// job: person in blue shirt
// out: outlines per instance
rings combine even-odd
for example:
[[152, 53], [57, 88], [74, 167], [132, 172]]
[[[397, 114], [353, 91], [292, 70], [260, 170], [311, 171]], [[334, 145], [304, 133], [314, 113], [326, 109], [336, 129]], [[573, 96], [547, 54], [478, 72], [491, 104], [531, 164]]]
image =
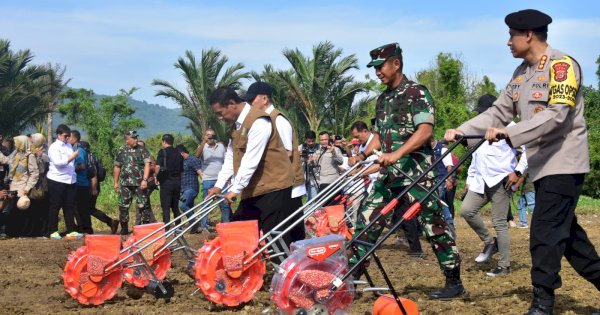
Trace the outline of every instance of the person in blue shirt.
[[[199, 193], [199, 186], [198, 177], [202, 177], [202, 166], [199, 160], [194, 156], [189, 154], [189, 152], [185, 146], [179, 143], [176, 148], [183, 158], [184, 159], [183, 166], [183, 172], [181, 182], [181, 194], [179, 202], [179, 209], [185, 213], [189, 219], [194, 213], [194, 211], [186, 212], [194, 206], [194, 201]], [[195, 233], [199, 232], [197, 223], [192, 227], [191, 232]], [[206, 216], [202, 222], [206, 222]], [[196, 222], [199, 218], [195, 218]]]
[[79, 152], [74, 162], [76, 174], [76, 209], [77, 209], [75, 218], [76, 218], [79, 233], [93, 234], [90, 211], [91, 203], [91, 182], [88, 173], [88, 159], [86, 151], [79, 143], [81, 138], [80, 132], [77, 130], [71, 130], [71, 135], [68, 141], [73, 147], [73, 149]]

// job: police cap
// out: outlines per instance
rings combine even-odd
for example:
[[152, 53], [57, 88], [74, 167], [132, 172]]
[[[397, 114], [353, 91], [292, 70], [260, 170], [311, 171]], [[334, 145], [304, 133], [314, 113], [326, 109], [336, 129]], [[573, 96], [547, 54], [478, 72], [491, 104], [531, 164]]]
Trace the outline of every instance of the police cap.
[[250, 86], [244, 97], [242, 97], [243, 100], [247, 102], [251, 102], [255, 99], [257, 95], [266, 95], [270, 97], [272, 95], [273, 91], [273, 87], [269, 84], [265, 82], [259, 82], [261, 81], [251, 84]]
[[505, 22], [509, 28], [520, 30], [532, 30], [536, 32], [547, 32], [547, 25], [552, 22], [552, 18], [546, 14], [537, 10], [531, 9], [527, 9], [508, 14], [505, 18]]

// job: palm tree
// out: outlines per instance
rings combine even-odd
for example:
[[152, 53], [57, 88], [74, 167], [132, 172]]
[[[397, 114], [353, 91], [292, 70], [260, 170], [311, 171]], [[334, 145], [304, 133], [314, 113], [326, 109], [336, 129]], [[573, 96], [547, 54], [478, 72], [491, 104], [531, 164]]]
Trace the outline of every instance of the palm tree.
[[[299, 140], [309, 128], [307, 120], [299, 107], [299, 103], [295, 101], [295, 97], [286, 86], [278, 74], [278, 71], [274, 69], [272, 65], [265, 65], [262, 73], [252, 72], [251, 77], [256, 81], [261, 81], [268, 82], [273, 88], [272, 100], [274, 105], [282, 112], [286, 115], [293, 127]], [[293, 70], [288, 68], [289, 75], [293, 75]]]
[[46, 123], [47, 139], [49, 145], [52, 141], [53, 113], [57, 111], [58, 108], [60, 95], [71, 80], [70, 78], [65, 80], [64, 75], [67, 68], [57, 64], [48, 63], [42, 66], [46, 70], [47, 74], [39, 78], [36, 82], [38, 84], [43, 88], [41, 96], [42, 98], [42, 102], [46, 107], [46, 117], [40, 116], [35, 123], [35, 127], [37, 131], [43, 133], [44, 125]]
[[7, 135], [17, 135], [25, 128], [34, 124], [36, 119], [45, 114], [47, 110], [42, 100], [42, 95], [47, 90], [47, 86], [38, 80], [42, 77], [48, 74], [48, 70], [42, 67], [30, 64], [33, 58], [33, 56], [29, 50], [21, 50], [14, 53], [10, 48], [10, 42], [7, 40], [0, 40], [0, 114], [0, 133]]
[[316, 131], [323, 127], [332, 128], [337, 134], [343, 130], [343, 122], [353, 107], [355, 97], [360, 93], [368, 92], [367, 82], [356, 82], [353, 76], [347, 74], [352, 70], [358, 68], [357, 59], [354, 54], [343, 57], [341, 49], [335, 49], [331, 42], [326, 41], [320, 43], [313, 47], [313, 58], [306, 56], [297, 49], [284, 49], [283, 54], [291, 64], [292, 69], [287, 71], [277, 71], [277, 77], [283, 85], [282, 89], [289, 91], [289, 97], [298, 108], [307, 122], [310, 129]]
[[205, 130], [211, 128], [215, 130], [220, 139], [227, 139], [227, 127], [217, 119], [208, 102], [209, 95], [217, 88], [223, 86], [229, 86], [238, 90], [241, 86], [240, 80], [250, 77], [249, 73], [241, 70], [245, 67], [241, 62], [224, 69], [228, 59], [220, 50], [213, 48], [202, 51], [201, 59], [199, 63], [191, 51], [187, 50], [184, 57], [180, 57], [174, 65], [181, 73], [186, 82], [185, 91], [180, 90], [172, 84], [164, 80], [155, 79], [151, 84], [163, 88], [156, 91], [155, 96], [163, 96], [171, 99], [182, 107], [182, 116], [186, 117], [192, 121], [189, 126], [196, 138], [201, 141]]

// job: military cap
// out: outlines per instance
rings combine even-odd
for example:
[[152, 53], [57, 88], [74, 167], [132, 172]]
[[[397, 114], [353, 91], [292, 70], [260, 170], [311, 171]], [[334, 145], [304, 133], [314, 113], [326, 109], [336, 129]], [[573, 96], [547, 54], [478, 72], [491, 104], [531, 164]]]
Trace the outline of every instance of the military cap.
[[251, 84], [246, 93], [242, 99], [247, 102], [249, 102], [253, 101], [256, 96], [259, 95], [266, 95], [271, 96], [273, 92], [273, 87], [269, 84], [265, 82], [259, 82], [261, 81]]
[[531, 30], [541, 32], [547, 32], [547, 25], [552, 22], [552, 18], [546, 14], [537, 10], [531, 9], [527, 9], [508, 14], [505, 18], [505, 22], [510, 28], [520, 30]]
[[381, 65], [389, 58], [393, 56], [399, 56], [403, 53], [398, 43], [390, 43], [392, 44], [387, 44], [374, 49], [370, 51], [370, 56], [372, 60], [367, 65], [368, 68], [373, 66], [377, 67]]
[[479, 98], [477, 104], [476, 108], [473, 110], [478, 113], [482, 113], [492, 106], [494, 102], [498, 99], [494, 96], [490, 94], [485, 94]]
[[138, 134], [137, 131], [133, 130], [129, 130], [125, 132], [125, 136], [134, 138], [138, 138]]

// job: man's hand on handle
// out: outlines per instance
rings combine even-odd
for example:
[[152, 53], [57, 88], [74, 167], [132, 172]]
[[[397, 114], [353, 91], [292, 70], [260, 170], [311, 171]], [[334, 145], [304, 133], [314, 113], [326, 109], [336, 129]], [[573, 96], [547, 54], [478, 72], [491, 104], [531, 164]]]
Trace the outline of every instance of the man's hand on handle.
[[457, 138], [464, 135], [465, 134], [461, 131], [457, 129], [447, 129], [444, 136], [444, 139], [449, 142], [454, 142], [456, 139]]
[[485, 139], [489, 141], [490, 143], [492, 142], [496, 142], [503, 139], [508, 139], [508, 134], [504, 128], [495, 128], [491, 127], [489, 128], [488, 128], [485, 135]]
[[225, 200], [228, 204], [231, 204], [236, 201], [238, 196], [239, 196], [239, 193], [229, 192], [223, 196]]
[[211, 196], [217, 195], [222, 193], [222, 189], [217, 187], [213, 187], [208, 190], [207, 196], [205, 196], [204, 200], [208, 200], [209, 199], [213, 197]]

